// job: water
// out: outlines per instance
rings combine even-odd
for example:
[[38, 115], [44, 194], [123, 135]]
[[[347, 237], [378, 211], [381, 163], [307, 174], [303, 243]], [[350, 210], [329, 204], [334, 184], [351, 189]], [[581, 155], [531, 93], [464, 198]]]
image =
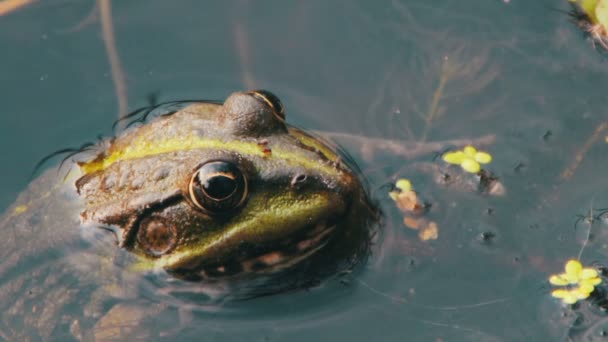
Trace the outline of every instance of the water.
[[[495, 157], [490, 167], [507, 190], [505, 196], [492, 196], [436, 184], [430, 170], [444, 165], [430, 152], [409, 158], [382, 150], [362, 152], [360, 141], [340, 141], [359, 162], [384, 213], [383, 230], [368, 263], [343, 283], [329, 282], [318, 289], [230, 304], [213, 311], [167, 308], [162, 315], [145, 321], [152, 327], [179, 328], [178, 337], [223, 341], [247, 339], [269, 341], [351, 340], [417, 340], [484, 341], [601, 339], [604, 313], [585, 302], [575, 309], [563, 306], [550, 296], [549, 274], [560, 272], [566, 259], [577, 257], [590, 226], [576, 221], [590, 210], [607, 207], [605, 172], [606, 129], [586, 149], [579, 164], [575, 157], [605, 119], [606, 60], [560, 10], [568, 10], [567, 1], [421, 1], [309, 1], [300, 3], [228, 1], [211, 5], [196, 1], [169, 2], [153, 0], [145, 3], [113, 1], [112, 8], [116, 47], [125, 77], [129, 109], [146, 104], [146, 97], [155, 92], [161, 100], [189, 98], [221, 99], [234, 90], [266, 87], [279, 95], [287, 108], [289, 121], [305, 128], [410, 142], [473, 139], [489, 135], [495, 140], [482, 146]], [[0, 86], [4, 113], [0, 118], [0, 139], [5, 161], [0, 184], [0, 207], [7, 207], [28, 183], [34, 163], [49, 152], [111, 134], [111, 124], [117, 117], [118, 103], [94, 2], [40, 2], [0, 18]], [[425, 242], [402, 224], [402, 215], [387, 196], [385, 185], [401, 177], [410, 177], [416, 190], [433, 204], [428, 216], [439, 225], [439, 239]], [[583, 264], [606, 263], [606, 224], [601, 220], [593, 223], [591, 237], [581, 257]], [[484, 232], [493, 236], [488, 242], [480, 238]]]

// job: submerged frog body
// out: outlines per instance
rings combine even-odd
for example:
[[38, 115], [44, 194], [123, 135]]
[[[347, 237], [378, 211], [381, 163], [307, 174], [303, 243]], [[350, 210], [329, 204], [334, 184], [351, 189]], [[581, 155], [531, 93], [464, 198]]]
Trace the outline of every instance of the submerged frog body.
[[157, 275], [167, 284], [221, 284], [232, 290], [245, 288], [254, 295], [267, 294], [304, 286], [352, 264], [367, 252], [375, 209], [370, 205], [364, 188], [354, 171], [329, 144], [285, 123], [285, 111], [280, 101], [268, 91], [233, 93], [223, 104], [197, 102], [169, 115], [162, 115], [117, 137], [100, 143], [94, 153], [82, 153], [66, 173], [51, 169], [32, 183], [0, 220], [0, 307], [2, 311], [0, 333], [6, 339], [69, 336], [82, 339], [90, 330], [99, 332], [100, 317], [116, 311], [105, 297], [124, 298], [131, 295], [143, 275]]

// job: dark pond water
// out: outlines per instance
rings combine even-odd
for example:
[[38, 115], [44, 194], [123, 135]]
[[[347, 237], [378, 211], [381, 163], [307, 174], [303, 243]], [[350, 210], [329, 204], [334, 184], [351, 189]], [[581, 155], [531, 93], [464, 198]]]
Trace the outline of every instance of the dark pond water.
[[[308, 341], [312, 340], [385, 341], [503, 341], [602, 340], [608, 331], [608, 317], [590, 300], [568, 307], [551, 297], [548, 276], [561, 271], [566, 260], [579, 257], [584, 265], [605, 264], [608, 245], [607, 222], [599, 218], [588, 225], [578, 217], [608, 206], [606, 171], [605, 113], [608, 62], [560, 10], [568, 10], [567, 1], [436, 0], [352, 1], [218, 1], [112, 1], [113, 26], [129, 110], [146, 104], [150, 93], [162, 100], [193, 98], [222, 99], [235, 90], [264, 87], [278, 94], [286, 106], [290, 122], [306, 128], [355, 135], [338, 139], [358, 162], [385, 217], [370, 259], [356, 274], [328, 282], [315, 289], [273, 296], [206, 310], [189, 310], [185, 303], [149, 320], [151, 332], [157, 327], [178, 327], [176, 334], [147, 336], [151, 339], [183, 338], [216, 341]], [[35, 163], [50, 152], [111, 134], [111, 124], [118, 116], [118, 103], [99, 15], [92, 1], [40, 1], [0, 18], [0, 90], [3, 112], [0, 118], [0, 144], [4, 152], [0, 207], [7, 208], [28, 183]], [[504, 195], [490, 195], [459, 186], [460, 181], [441, 185], [434, 180], [443, 173], [475, 183], [475, 178], [445, 165], [434, 153], [455, 146], [445, 140], [480, 140], [479, 147], [492, 153], [494, 161], [486, 167], [498, 177], [505, 190]], [[438, 239], [423, 241], [402, 223], [403, 216], [388, 195], [387, 185], [404, 176], [410, 179], [421, 196], [433, 204], [426, 218], [438, 223]], [[407, 149], [414, 143], [428, 143], [425, 152], [413, 155], [387, 150], [362, 137], [396, 140]], [[159, 302], [148, 293], [140, 298], [143, 305]], [[10, 336], [11, 320], [0, 324], [4, 336]], [[65, 338], [71, 332], [55, 331], [54, 338]]]

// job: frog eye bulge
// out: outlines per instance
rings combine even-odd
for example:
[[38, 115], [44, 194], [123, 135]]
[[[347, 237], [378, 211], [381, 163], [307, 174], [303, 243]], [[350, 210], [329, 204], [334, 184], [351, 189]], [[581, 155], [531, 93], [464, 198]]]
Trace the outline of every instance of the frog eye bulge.
[[278, 118], [285, 121], [285, 110], [281, 102], [277, 96], [270, 92], [265, 90], [255, 90], [251, 92], [251, 95], [267, 104]]
[[244, 201], [247, 195], [247, 181], [240, 169], [233, 163], [225, 161], [212, 161], [204, 164], [195, 172], [191, 179], [189, 186], [189, 195], [193, 204], [200, 209], [210, 214], [221, 214], [236, 208]]

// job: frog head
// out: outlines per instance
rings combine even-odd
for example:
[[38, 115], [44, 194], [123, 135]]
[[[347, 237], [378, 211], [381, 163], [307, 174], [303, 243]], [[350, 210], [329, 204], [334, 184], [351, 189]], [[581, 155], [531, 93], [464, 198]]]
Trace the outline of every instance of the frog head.
[[193, 279], [212, 278], [257, 273], [269, 273], [291, 268], [329, 248], [348, 249], [357, 244], [352, 241], [369, 234], [364, 233], [375, 210], [370, 206], [364, 187], [351, 166], [342, 159], [331, 144], [286, 123], [285, 109], [278, 98], [269, 91], [234, 92], [221, 104], [204, 102], [192, 104], [170, 115], [160, 116], [141, 126], [132, 128], [105, 144], [105, 148], [92, 159], [78, 164], [83, 174], [76, 182], [78, 193], [84, 200], [85, 208], [81, 215], [82, 224], [100, 226], [115, 232], [119, 246], [137, 255], [141, 263], [153, 268], [161, 268], [184, 278]]

